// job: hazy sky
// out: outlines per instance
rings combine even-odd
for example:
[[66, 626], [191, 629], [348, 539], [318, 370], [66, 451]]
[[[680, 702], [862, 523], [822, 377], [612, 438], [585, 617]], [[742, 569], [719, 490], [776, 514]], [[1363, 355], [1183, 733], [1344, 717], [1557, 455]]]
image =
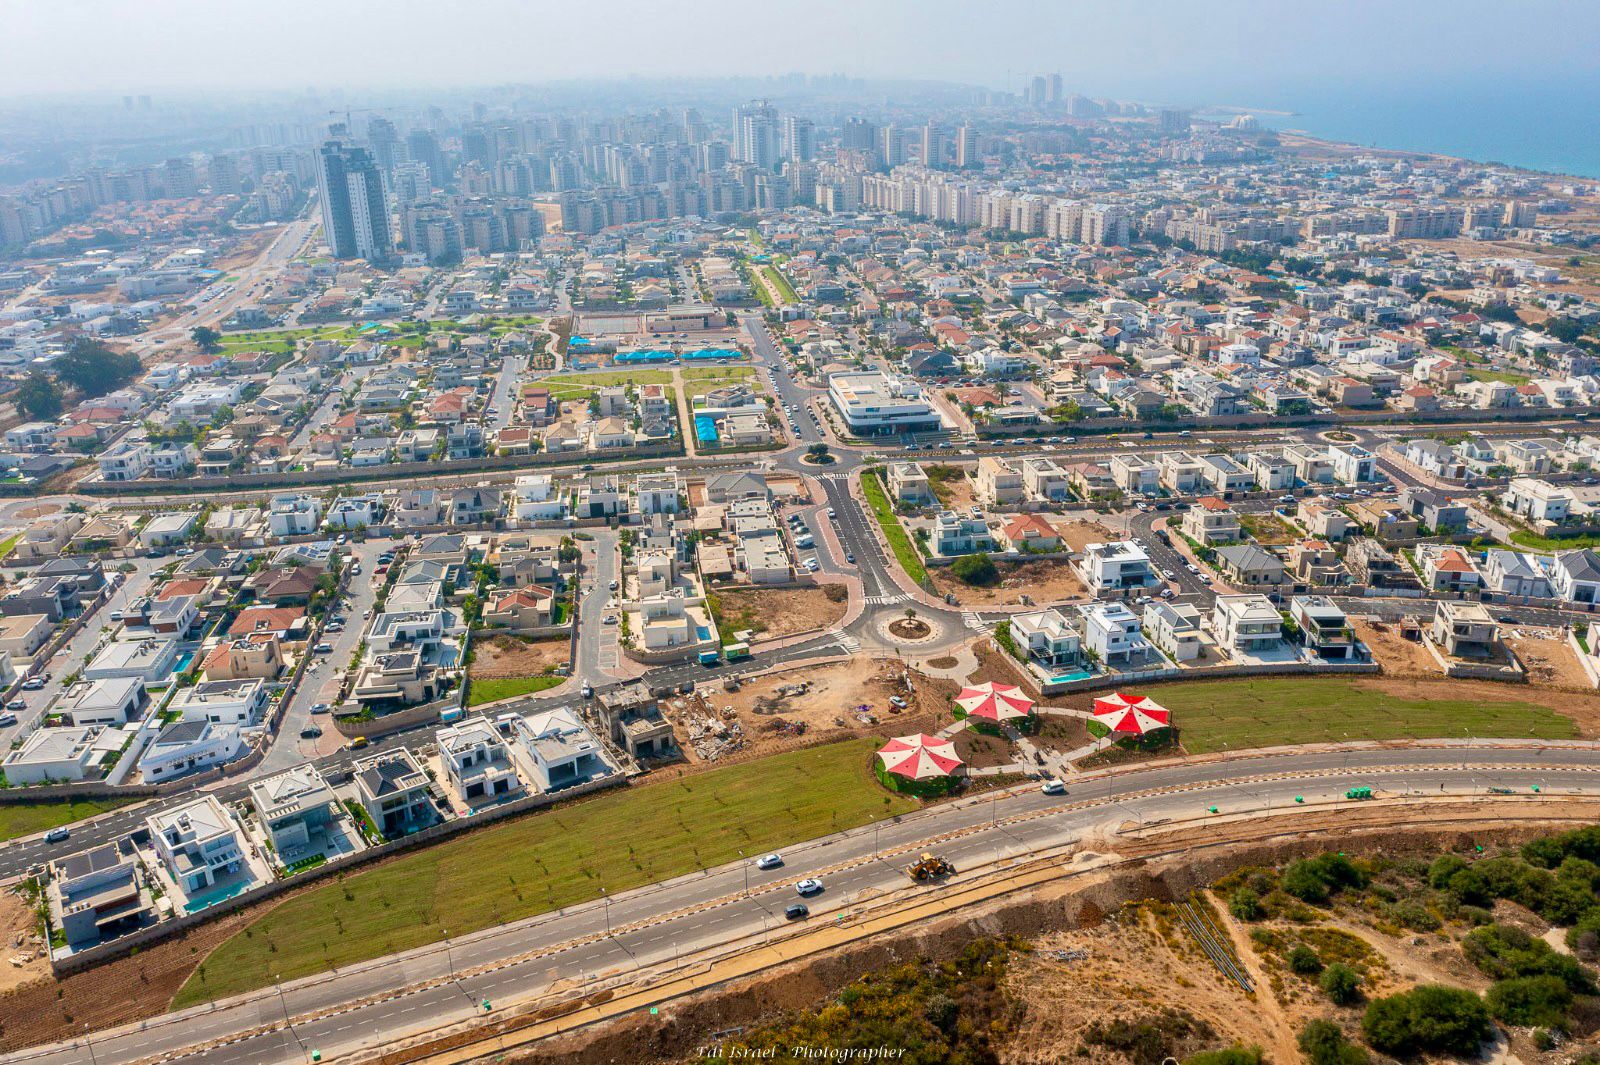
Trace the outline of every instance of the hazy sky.
[[952, 0], [483, 0], [0, 0], [0, 96], [70, 92], [153, 92], [188, 89], [478, 85], [598, 76], [714, 74], [837, 73], [867, 77], [930, 77], [1016, 88], [1024, 74], [1061, 69], [1071, 90], [1184, 103], [1217, 102], [1270, 105], [1275, 88], [1298, 93], [1324, 83], [1418, 84], [1436, 78], [1594, 83], [1600, 56], [1600, 0]]

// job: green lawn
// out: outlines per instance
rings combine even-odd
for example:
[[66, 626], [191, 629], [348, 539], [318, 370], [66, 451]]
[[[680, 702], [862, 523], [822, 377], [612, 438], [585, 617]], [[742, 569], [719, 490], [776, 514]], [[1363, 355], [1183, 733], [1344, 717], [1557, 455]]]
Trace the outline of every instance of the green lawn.
[[752, 384], [755, 376], [755, 369], [748, 367], [718, 367], [713, 368], [685, 369], [683, 373], [686, 397], [691, 399], [723, 386], [738, 383]]
[[894, 512], [881, 481], [876, 475], [864, 474], [861, 479], [864, 494], [886, 537], [897, 561], [911, 578], [919, 583], [927, 580], [927, 572], [920, 555], [910, 537]]
[[1511, 536], [1512, 543], [1535, 550], [1558, 551], [1600, 547], [1600, 536], [1587, 535], [1557, 538], [1542, 537], [1528, 530], [1515, 530]]
[[865, 738], [777, 755], [672, 781], [631, 787], [508, 822], [402, 856], [285, 901], [218, 948], [191, 977], [172, 1003], [174, 1009], [350, 964], [473, 931], [598, 898], [602, 888], [614, 893], [748, 856], [915, 808], [914, 801], [886, 792], [872, 779], [868, 762], [879, 741]]
[[110, 800], [63, 801], [10, 805], [0, 805], [0, 841], [31, 835], [62, 825], [67, 825], [124, 806], [127, 802]]
[[23, 533], [18, 533], [0, 542], [0, 560], [2, 560], [10, 555], [22, 537]]
[[1506, 371], [1499, 371], [1484, 369], [1469, 369], [1466, 374], [1472, 381], [1487, 382], [1500, 382], [1515, 385], [1520, 385], [1526, 383], [1531, 379], [1529, 375]]
[[799, 299], [791, 284], [781, 271], [771, 266], [762, 267], [762, 271], [771, 283], [776, 287], [786, 303], [791, 304], [799, 303]]
[[557, 676], [540, 675], [520, 678], [486, 678], [472, 679], [466, 705], [472, 707], [485, 703], [539, 692], [557, 686], [567, 678]]
[[1363, 739], [1381, 740], [1440, 737], [1502, 737], [1575, 738], [1579, 733], [1573, 721], [1533, 702], [1471, 698], [1440, 700], [1402, 698], [1346, 678], [1254, 678], [1165, 685], [1150, 688], [1147, 694], [1172, 711], [1184, 748], [1195, 754], [1255, 747]]
[[605, 371], [556, 375], [538, 380], [535, 384], [578, 386], [590, 390], [606, 386], [636, 384], [670, 384], [673, 379], [670, 371], [658, 369], [639, 369], [624, 371]]

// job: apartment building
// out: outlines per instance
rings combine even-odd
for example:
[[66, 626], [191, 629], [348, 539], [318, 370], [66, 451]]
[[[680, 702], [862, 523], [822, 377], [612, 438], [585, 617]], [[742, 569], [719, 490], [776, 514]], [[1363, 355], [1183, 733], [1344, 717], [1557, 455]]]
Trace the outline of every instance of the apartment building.
[[1217, 544], [1235, 542], [1241, 539], [1242, 533], [1238, 515], [1226, 502], [1214, 495], [1201, 498], [1186, 511], [1181, 526], [1183, 533], [1203, 546], [1213, 546]]

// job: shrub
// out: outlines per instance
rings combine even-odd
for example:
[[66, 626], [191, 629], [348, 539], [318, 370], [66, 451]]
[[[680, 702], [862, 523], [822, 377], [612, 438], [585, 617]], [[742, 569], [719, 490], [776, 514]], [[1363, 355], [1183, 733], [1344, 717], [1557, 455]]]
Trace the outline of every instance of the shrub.
[[1259, 894], [1248, 887], [1240, 887], [1231, 894], [1229, 901], [1229, 912], [1238, 920], [1249, 922], [1257, 921], [1265, 914]]
[[1257, 1046], [1247, 1047], [1236, 1045], [1228, 1048], [1198, 1052], [1184, 1059], [1184, 1065], [1262, 1065], [1263, 1057], [1261, 1048]]
[[1299, 944], [1290, 951], [1287, 957], [1287, 963], [1292, 972], [1304, 976], [1312, 976], [1321, 973], [1325, 967], [1315, 951], [1305, 944]]
[[1553, 976], [1534, 976], [1502, 980], [1492, 985], [1486, 994], [1486, 1001], [1493, 1016], [1505, 1023], [1513, 1025], [1551, 1027], [1560, 1025], [1564, 1022], [1573, 997], [1570, 989], [1560, 978]]
[[978, 586], [989, 586], [997, 582], [1000, 576], [998, 568], [988, 554], [980, 552], [976, 554], [960, 556], [951, 564], [951, 572], [958, 579], [969, 585]]
[[1309, 1022], [1297, 1037], [1297, 1042], [1309, 1065], [1366, 1065], [1369, 1059], [1367, 1053], [1360, 1047], [1350, 1043], [1339, 1026], [1328, 1020], [1316, 1019]]
[[1467, 1056], [1475, 1053], [1491, 1032], [1490, 1014], [1482, 999], [1471, 991], [1439, 985], [1422, 985], [1409, 991], [1377, 999], [1370, 1003], [1362, 1021], [1363, 1038], [1375, 1049], [1391, 1055], [1406, 1056], [1426, 1052]]
[[1475, 929], [1462, 941], [1463, 950], [1469, 961], [1493, 979], [1504, 980], [1517, 977], [1552, 976], [1561, 980], [1571, 991], [1588, 994], [1594, 989], [1590, 978], [1575, 958], [1557, 952], [1546, 943], [1517, 928], [1502, 924], [1494, 924]]
[[1436, 930], [1442, 925], [1438, 918], [1419, 902], [1412, 900], [1404, 900], [1394, 904], [1389, 913], [1390, 917], [1401, 926], [1414, 931], [1428, 932]]
[[1367, 878], [1353, 863], [1339, 854], [1325, 854], [1315, 858], [1293, 862], [1282, 875], [1280, 885], [1285, 892], [1308, 903], [1321, 903], [1344, 888], [1356, 888], [1364, 886]]
[[1318, 984], [1326, 995], [1337, 1005], [1349, 1005], [1359, 1000], [1361, 993], [1362, 978], [1356, 970], [1338, 961], [1327, 966], [1323, 971]]

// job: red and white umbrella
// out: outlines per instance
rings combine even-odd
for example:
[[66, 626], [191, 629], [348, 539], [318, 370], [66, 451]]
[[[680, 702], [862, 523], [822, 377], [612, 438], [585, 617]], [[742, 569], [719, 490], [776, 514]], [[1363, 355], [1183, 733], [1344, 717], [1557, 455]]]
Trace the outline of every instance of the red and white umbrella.
[[912, 780], [919, 780], [951, 775], [963, 765], [951, 741], [933, 735], [917, 734], [890, 740], [876, 755], [887, 772]]
[[1095, 698], [1093, 711], [1095, 720], [1112, 730], [1141, 736], [1150, 731], [1170, 726], [1170, 711], [1146, 697], [1136, 697], [1120, 693], [1115, 693], [1109, 696]]
[[999, 723], [1028, 716], [1034, 706], [1034, 701], [1026, 696], [1018, 686], [1002, 684], [990, 681], [971, 687], [963, 688], [956, 698], [955, 703], [964, 709], [970, 717]]

